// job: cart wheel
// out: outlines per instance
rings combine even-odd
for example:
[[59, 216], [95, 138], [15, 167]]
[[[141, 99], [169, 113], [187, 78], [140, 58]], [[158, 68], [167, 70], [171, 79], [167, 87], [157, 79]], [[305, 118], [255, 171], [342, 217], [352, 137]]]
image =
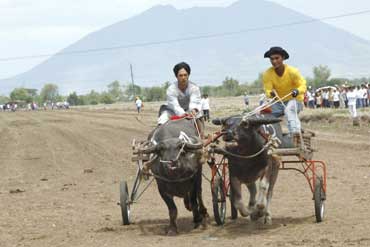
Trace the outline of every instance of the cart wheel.
[[324, 218], [325, 208], [325, 204], [324, 204], [326, 197], [325, 193], [323, 189], [323, 181], [322, 177], [317, 177], [316, 180], [315, 188], [314, 193], [314, 200], [315, 208], [316, 222], [318, 223], [322, 222]]
[[120, 186], [120, 204], [122, 216], [123, 225], [129, 225], [130, 223], [130, 212], [129, 195], [128, 191], [127, 182], [125, 181], [121, 181]]
[[218, 225], [222, 225], [225, 223], [226, 213], [226, 195], [224, 190], [223, 189], [223, 181], [221, 177], [216, 177], [214, 181], [213, 185], [211, 189], [212, 193], [213, 209], [215, 220], [217, 224]]
[[231, 212], [231, 219], [235, 220], [236, 219], [238, 218], [238, 212], [234, 205], [232, 201], [233, 200], [233, 196], [231, 188], [230, 189], [230, 196]]

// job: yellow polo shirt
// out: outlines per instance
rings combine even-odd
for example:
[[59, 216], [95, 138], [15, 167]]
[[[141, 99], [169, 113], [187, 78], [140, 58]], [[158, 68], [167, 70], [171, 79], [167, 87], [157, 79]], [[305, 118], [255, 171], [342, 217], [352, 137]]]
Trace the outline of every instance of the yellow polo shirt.
[[[292, 92], [293, 89], [297, 89], [299, 91], [299, 95], [295, 98], [299, 101], [303, 101], [305, 92], [306, 92], [307, 88], [306, 84], [306, 80], [303, 78], [298, 69], [291, 66], [285, 64], [285, 69], [284, 73], [281, 77], [277, 75], [273, 67], [269, 68], [263, 75], [263, 81], [265, 92], [267, 97], [271, 98], [270, 94], [274, 88], [279, 97], [283, 97], [288, 94]], [[286, 101], [291, 99], [294, 97], [290, 96], [283, 100]]]

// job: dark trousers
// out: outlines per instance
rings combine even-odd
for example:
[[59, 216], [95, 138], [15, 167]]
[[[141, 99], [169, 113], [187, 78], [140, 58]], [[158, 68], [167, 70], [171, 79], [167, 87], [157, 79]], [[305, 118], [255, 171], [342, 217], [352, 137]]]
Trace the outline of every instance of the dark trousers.
[[204, 118], [205, 121], [209, 121], [210, 117], [209, 110], [203, 110], [203, 114]]
[[308, 102], [308, 107], [312, 109], [315, 108], [315, 101], [313, 100], [309, 101]]

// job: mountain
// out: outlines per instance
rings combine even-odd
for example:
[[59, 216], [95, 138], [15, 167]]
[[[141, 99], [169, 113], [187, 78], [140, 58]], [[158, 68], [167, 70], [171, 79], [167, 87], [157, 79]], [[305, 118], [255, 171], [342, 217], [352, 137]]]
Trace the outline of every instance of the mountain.
[[[123, 82], [130, 82], [130, 64], [133, 64], [135, 83], [141, 86], [150, 86], [160, 84], [168, 80], [173, 80], [172, 67], [177, 62], [186, 61], [191, 64], [193, 71], [191, 79], [200, 85], [220, 83], [226, 76], [231, 76], [243, 81], [250, 81], [258, 77], [258, 73], [270, 66], [269, 61], [263, 58], [264, 53], [270, 46], [282, 46], [290, 52], [291, 58], [287, 63], [299, 68], [304, 75], [310, 75], [313, 66], [321, 64], [329, 65], [334, 75], [359, 75], [368, 72], [368, 59], [370, 55], [370, 42], [352, 34], [319, 21], [298, 25], [288, 25], [276, 27], [281, 24], [309, 21], [313, 19], [272, 2], [261, 0], [241, 0], [227, 7], [198, 7], [180, 10], [168, 5], [156, 6], [134, 17], [93, 32], [29, 71], [9, 79], [0, 81], [3, 90], [8, 91], [20, 85], [32, 88], [41, 88], [45, 82], [56, 82], [64, 93], [73, 91], [84, 92], [91, 89], [101, 90], [110, 82], [116, 80]], [[194, 39], [190, 37], [229, 33], [224, 36]], [[135, 44], [141, 44], [130, 48], [94, 50], [104, 48], [130, 46]], [[176, 39], [189, 38], [188, 40], [155, 44], [159, 41], [178, 40]], [[88, 53], [77, 53], [81, 50], [92, 50]], [[62, 53], [75, 53], [76, 54], [62, 55]], [[264, 28], [274, 26], [276, 28]]]

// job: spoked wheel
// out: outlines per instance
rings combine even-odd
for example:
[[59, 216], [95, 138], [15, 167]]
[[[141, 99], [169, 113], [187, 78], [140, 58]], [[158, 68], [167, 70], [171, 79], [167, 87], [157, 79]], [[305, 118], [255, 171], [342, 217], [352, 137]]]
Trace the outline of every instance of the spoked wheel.
[[325, 209], [325, 205], [326, 195], [324, 190], [323, 187], [324, 186], [322, 177], [317, 177], [316, 180], [314, 191], [314, 200], [315, 210], [316, 222], [319, 223], [323, 221], [324, 217]]
[[216, 177], [213, 184], [211, 189], [212, 193], [213, 209], [215, 220], [218, 226], [219, 225], [224, 225], [226, 217], [226, 194], [224, 190], [223, 189], [223, 181], [221, 177]]
[[123, 225], [129, 225], [130, 223], [130, 211], [129, 196], [127, 182], [123, 180], [120, 184], [120, 204], [122, 216]]

